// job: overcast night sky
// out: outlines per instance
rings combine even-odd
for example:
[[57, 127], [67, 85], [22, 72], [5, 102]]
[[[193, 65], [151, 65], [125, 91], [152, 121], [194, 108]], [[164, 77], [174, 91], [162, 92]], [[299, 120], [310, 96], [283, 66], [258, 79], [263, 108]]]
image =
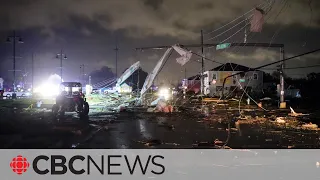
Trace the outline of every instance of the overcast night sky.
[[[69, 58], [64, 61], [64, 67], [65, 80], [78, 80], [80, 64], [85, 64], [87, 73], [100, 68], [105, 65], [111, 68], [115, 68], [115, 54], [114, 49], [117, 35], [119, 46], [119, 73], [140, 59], [143, 70], [150, 72], [153, 68], [165, 50], [147, 50], [143, 52], [134, 52], [136, 47], [195, 43], [200, 43], [200, 29], [207, 33], [227, 23], [265, 1], [250, 0], [102, 0], [3, 0], [0, 7], [0, 75], [6, 78], [11, 76], [12, 62], [12, 45], [5, 43], [7, 36], [12, 35], [12, 30], [16, 30], [18, 35], [22, 36], [24, 43], [17, 45], [17, 56], [21, 56], [17, 61], [17, 69], [31, 71], [31, 52], [36, 53], [35, 66], [36, 81], [44, 80], [46, 76], [52, 73], [58, 73], [59, 60], [54, 57], [62, 48]], [[320, 0], [277, 0], [271, 10], [265, 17], [265, 23], [261, 33], [249, 33], [247, 42], [263, 42], [284, 43], [287, 57], [315, 49], [320, 48]], [[253, 67], [273, 61], [280, 60], [279, 49], [265, 48], [241, 48], [233, 47], [224, 51], [217, 51], [213, 48], [205, 50], [206, 56], [221, 62], [231, 62]], [[178, 53], [174, 53], [162, 71], [159, 77], [160, 80], [176, 81], [184, 76], [183, 68], [175, 62]], [[220, 42], [232, 35], [244, 26], [244, 22], [223, 35], [212, 40], [208, 40], [244, 19], [240, 18], [237, 22], [221, 30], [204, 36], [205, 43], [215, 43]], [[293, 67], [320, 64], [320, 53], [315, 53], [287, 63], [286, 67]], [[201, 64], [191, 60], [186, 66], [188, 77], [200, 72]], [[288, 75], [294, 77], [303, 76], [312, 71], [319, 72], [318, 68], [287, 70]], [[226, 42], [243, 42], [244, 32], [241, 30]], [[205, 68], [210, 69], [219, 65], [206, 61]], [[200, 52], [200, 48], [196, 48], [192, 51]]]

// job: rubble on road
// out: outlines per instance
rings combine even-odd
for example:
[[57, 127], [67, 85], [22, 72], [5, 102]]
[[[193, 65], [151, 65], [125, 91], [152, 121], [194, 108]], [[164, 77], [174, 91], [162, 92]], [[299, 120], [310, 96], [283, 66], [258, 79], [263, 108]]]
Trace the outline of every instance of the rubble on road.
[[286, 123], [286, 120], [285, 122], [284, 117], [277, 117], [276, 120], [277, 123], [282, 123], [280, 124], [285, 123]]
[[302, 127], [308, 129], [318, 129], [318, 125], [310, 123], [306, 124], [303, 124]]
[[309, 114], [296, 113], [290, 106], [291, 113], [289, 113], [289, 116], [297, 117], [298, 116], [308, 116]]

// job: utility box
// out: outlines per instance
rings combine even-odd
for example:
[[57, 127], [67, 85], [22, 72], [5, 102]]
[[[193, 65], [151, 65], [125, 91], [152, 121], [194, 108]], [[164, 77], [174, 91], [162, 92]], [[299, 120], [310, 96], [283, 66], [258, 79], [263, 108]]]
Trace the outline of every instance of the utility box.
[[282, 102], [281, 104], [280, 102], [280, 109], [285, 109], [286, 107], [286, 102]]

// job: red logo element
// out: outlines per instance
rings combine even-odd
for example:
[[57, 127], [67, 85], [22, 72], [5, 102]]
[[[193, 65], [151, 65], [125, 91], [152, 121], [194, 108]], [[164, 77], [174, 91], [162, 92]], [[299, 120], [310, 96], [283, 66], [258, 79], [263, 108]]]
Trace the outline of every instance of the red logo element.
[[14, 172], [18, 174], [19, 175], [24, 174], [22, 173], [26, 172], [29, 167], [29, 163], [26, 158], [20, 155], [16, 156], [18, 157], [13, 158], [10, 164], [10, 166], [13, 171]]

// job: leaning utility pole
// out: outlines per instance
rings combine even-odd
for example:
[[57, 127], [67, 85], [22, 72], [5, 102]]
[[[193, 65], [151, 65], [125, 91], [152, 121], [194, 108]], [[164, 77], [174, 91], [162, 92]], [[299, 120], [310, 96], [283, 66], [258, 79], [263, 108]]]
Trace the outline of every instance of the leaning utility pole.
[[[221, 44], [215, 43], [210, 43], [206, 44], [200, 43], [202, 44], [196, 44], [182, 45], [180, 44], [181, 47], [189, 48], [196, 47], [200, 47], [203, 49], [203, 47], [216, 47], [218, 46], [227, 48], [230, 47], [264, 47], [271, 48], [269, 47], [276, 48], [280, 48], [282, 59], [284, 59], [284, 44], [266, 43], [225, 43]], [[283, 72], [281, 75], [280, 82], [281, 88], [280, 97], [280, 102], [282, 102], [282, 107], [280, 103], [280, 108], [285, 108], [284, 93], [284, 81]], [[169, 46], [165, 45], [167, 46], [148, 47], [136, 48], [136, 50], [155, 49], [166, 49], [171, 47], [173, 46]], [[205, 58], [203, 54], [203, 50], [202, 51], [202, 63]], [[204, 67], [203, 62], [202, 64], [202, 68], [205, 68]], [[284, 63], [282, 63], [282, 67], [284, 68]], [[201, 77], [201, 82], [202, 82], [203, 79]], [[202, 86], [203, 83], [201, 83], [201, 85]], [[215, 48], [218, 49], [220, 48]], [[204, 71], [203, 69], [201, 70]], [[282, 96], [281, 94], [282, 91]]]
[[201, 62], [202, 66], [201, 71], [201, 95], [205, 94], [204, 93], [204, 46], [203, 42], [204, 44], [203, 30], [201, 30], [201, 54], [202, 52]]

